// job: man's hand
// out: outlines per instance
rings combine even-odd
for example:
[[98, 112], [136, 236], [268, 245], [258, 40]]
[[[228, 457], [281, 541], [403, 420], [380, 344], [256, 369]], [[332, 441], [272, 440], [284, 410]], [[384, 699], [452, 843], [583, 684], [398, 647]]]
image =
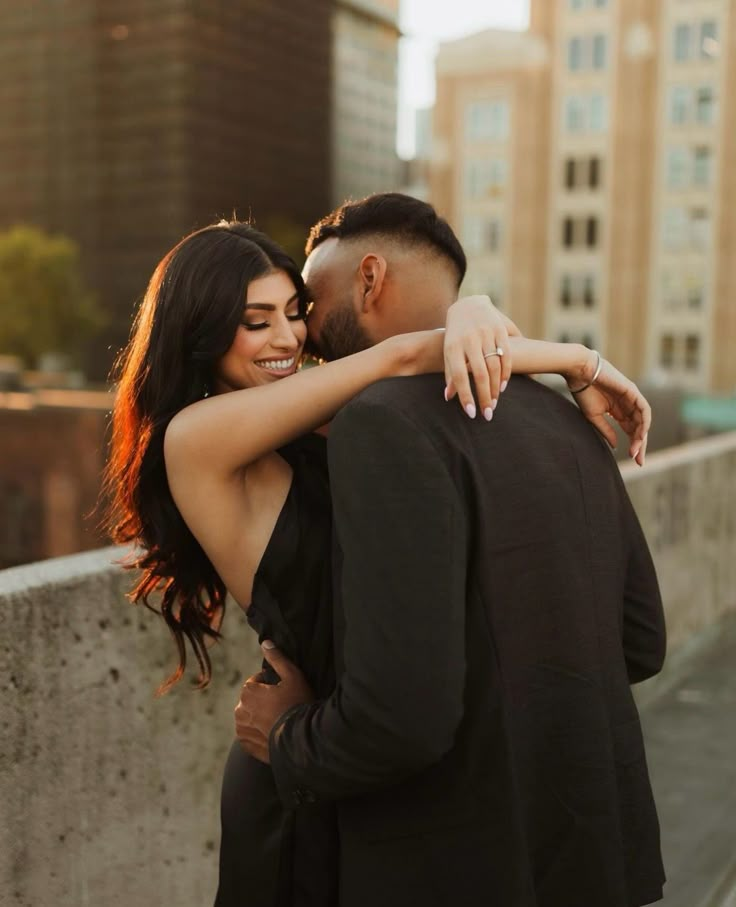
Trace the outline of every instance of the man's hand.
[[276, 648], [272, 642], [265, 640], [262, 646], [264, 656], [281, 679], [276, 685], [262, 683], [262, 674], [254, 675], [246, 680], [241, 690], [240, 699], [235, 709], [236, 734], [244, 750], [264, 763], [269, 763], [269, 751], [268, 746], [271, 730], [282, 714], [295, 705], [314, 701], [314, 695], [301, 671]]

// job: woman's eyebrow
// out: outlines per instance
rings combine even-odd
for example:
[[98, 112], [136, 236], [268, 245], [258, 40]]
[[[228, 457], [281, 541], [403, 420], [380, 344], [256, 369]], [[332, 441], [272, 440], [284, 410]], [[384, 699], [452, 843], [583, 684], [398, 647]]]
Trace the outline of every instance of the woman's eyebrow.
[[[251, 303], [246, 303], [245, 308], [247, 310], [249, 309], [267, 311], [276, 311], [277, 306], [271, 303], [261, 302], [255, 302]], [[287, 306], [297, 299], [299, 294], [295, 293], [286, 301], [285, 306]]]

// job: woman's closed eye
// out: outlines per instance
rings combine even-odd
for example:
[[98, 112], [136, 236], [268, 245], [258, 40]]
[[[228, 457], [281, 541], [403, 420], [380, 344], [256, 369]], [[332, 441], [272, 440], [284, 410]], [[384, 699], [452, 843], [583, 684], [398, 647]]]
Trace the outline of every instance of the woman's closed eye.
[[[243, 321], [242, 323], [245, 328], [250, 331], [265, 329], [270, 326], [270, 321], [254, 322]], [[286, 315], [287, 320], [293, 322], [306, 320], [306, 313], [297, 311]]]

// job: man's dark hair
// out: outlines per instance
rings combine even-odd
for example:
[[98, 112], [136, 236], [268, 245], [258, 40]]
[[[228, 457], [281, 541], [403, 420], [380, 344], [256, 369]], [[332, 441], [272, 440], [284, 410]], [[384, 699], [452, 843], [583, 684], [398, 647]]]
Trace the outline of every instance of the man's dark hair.
[[383, 236], [407, 245], [430, 247], [451, 262], [458, 272], [458, 287], [464, 278], [467, 266], [466, 256], [457, 237], [447, 221], [440, 217], [430, 204], [400, 193], [378, 193], [358, 201], [347, 201], [312, 227], [305, 249], [307, 255], [323, 242], [332, 237], [347, 239], [364, 236]]

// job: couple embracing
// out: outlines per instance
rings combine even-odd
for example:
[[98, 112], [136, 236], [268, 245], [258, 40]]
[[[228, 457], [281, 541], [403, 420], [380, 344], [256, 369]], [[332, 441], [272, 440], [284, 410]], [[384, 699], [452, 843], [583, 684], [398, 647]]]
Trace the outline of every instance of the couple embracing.
[[[428, 204], [398, 194], [384, 194], [344, 205], [312, 228], [303, 276], [279, 246], [247, 224], [221, 223], [189, 235], [163, 259], [154, 273], [122, 360], [108, 478], [115, 538], [141, 545], [137, 600], [161, 590], [161, 611], [178, 644], [181, 665], [166, 685], [180, 678], [190, 646], [206, 683], [210, 678], [208, 644], [219, 636], [228, 591], [262, 640], [264, 671], [245, 682], [235, 714], [237, 738], [228, 757], [222, 789], [222, 834], [217, 907], [370, 907], [376, 906], [635, 907], [661, 899], [663, 879], [658, 826], [631, 686], [661, 669], [665, 640], [661, 599], [647, 545], [606, 442], [615, 443], [609, 413], [629, 435], [630, 454], [643, 465], [651, 411], [636, 387], [598, 354], [579, 346], [528, 340], [482, 296], [456, 300], [467, 262], [456, 236]], [[578, 407], [526, 376], [543, 371], [564, 375]], [[300, 370], [305, 345], [327, 363]]]

